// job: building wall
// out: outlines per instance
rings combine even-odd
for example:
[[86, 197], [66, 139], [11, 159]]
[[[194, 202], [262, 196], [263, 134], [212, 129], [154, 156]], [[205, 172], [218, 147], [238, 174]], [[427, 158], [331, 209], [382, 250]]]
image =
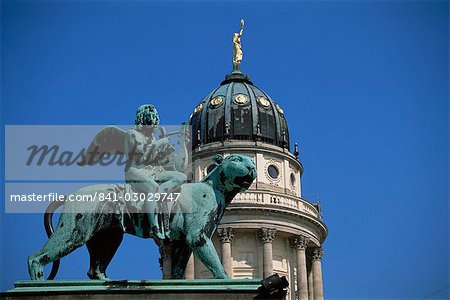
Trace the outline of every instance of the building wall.
[[[234, 279], [263, 279], [263, 250], [261, 241], [259, 239], [255, 230], [236, 230], [231, 246], [232, 252], [232, 261], [233, 269], [232, 274], [227, 274]], [[273, 247], [273, 271], [281, 276], [286, 276], [290, 284], [290, 290], [287, 299], [295, 299], [296, 281], [295, 255], [294, 250], [288, 242], [288, 238], [282, 233], [280, 237], [276, 237], [272, 243]], [[195, 259], [195, 278], [200, 278], [204, 279], [213, 277], [200, 260]], [[216, 235], [213, 242], [220, 257], [222, 255], [221, 251], [220, 242]]]
[[[300, 162], [290, 153], [278, 147], [263, 145], [258, 146], [248, 142], [231, 141], [228, 145], [216, 147], [207, 146], [193, 154], [193, 178], [197, 183], [208, 174], [208, 168], [212, 165], [211, 156], [215, 154], [221, 154], [225, 156], [235, 153], [246, 155], [254, 159], [257, 169], [257, 177], [251, 186], [246, 192], [238, 194], [229, 206], [221, 222], [220, 228], [232, 227], [234, 234], [231, 244], [232, 269], [229, 276], [238, 279], [254, 279], [263, 278], [263, 243], [258, 236], [258, 230], [264, 227], [276, 229], [276, 234], [272, 244], [272, 255], [273, 273], [277, 273], [281, 276], [286, 276], [290, 284], [289, 291], [287, 299], [296, 299], [297, 281], [297, 250], [293, 248], [291, 240], [300, 235], [309, 237], [310, 248], [320, 247], [327, 234], [326, 226], [321, 222], [319, 213], [316, 207], [301, 198], [301, 176], [303, 168]], [[212, 278], [211, 274], [199, 260], [195, 258], [195, 278]], [[222, 245], [217, 234], [212, 239], [220, 257]], [[275, 179], [269, 173], [269, 166], [275, 166], [279, 174]]]
[[[250, 151], [229, 149], [217, 149], [217, 153], [227, 156], [233, 153], [237, 153], [251, 157], [255, 161], [257, 169], [257, 177], [252, 185], [251, 189], [265, 190], [294, 196], [301, 197], [301, 169], [298, 163], [295, 163], [295, 157], [286, 158], [286, 153], [278, 153], [275, 151], [265, 151], [264, 153], [260, 152], [255, 149]], [[194, 179], [195, 181], [199, 181], [207, 175], [209, 167], [213, 165], [211, 160], [211, 156], [205, 156], [197, 159], [193, 159]], [[278, 170], [280, 175], [276, 178], [272, 178], [269, 174], [269, 166], [275, 166]]]
[[260, 265], [262, 254], [262, 250], [258, 242], [256, 234], [253, 232], [239, 231], [235, 233], [232, 244], [233, 278], [246, 279], [261, 278], [261, 274], [262, 266]]

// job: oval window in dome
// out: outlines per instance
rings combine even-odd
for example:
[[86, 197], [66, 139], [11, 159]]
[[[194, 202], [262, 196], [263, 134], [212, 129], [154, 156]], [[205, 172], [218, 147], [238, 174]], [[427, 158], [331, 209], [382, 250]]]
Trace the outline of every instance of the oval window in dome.
[[200, 103], [194, 110], [194, 114], [198, 113], [198, 112], [202, 111], [203, 107], [203, 103]]
[[210, 104], [212, 108], [217, 108], [221, 106], [223, 102], [223, 97], [219, 96], [214, 97], [211, 101]]
[[280, 173], [278, 168], [274, 165], [272, 164], [268, 166], [267, 170], [268, 174], [272, 179], [276, 179], [278, 178]]
[[239, 105], [244, 105], [248, 103], [249, 101], [248, 97], [244, 94], [238, 94], [234, 96], [234, 101]]
[[267, 98], [263, 97], [258, 97], [257, 101], [259, 105], [266, 109], [270, 107], [270, 102]]
[[275, 106], [277, 110], [280, 114], [284, 114], [284, 112], [282, 108], [277, 104], [275, 104]]
[[295, 186], [296, 178], [295, 179], [295, 175], [296, 174], [292, 173], [290, 175], [290, 182], [292, 186]]

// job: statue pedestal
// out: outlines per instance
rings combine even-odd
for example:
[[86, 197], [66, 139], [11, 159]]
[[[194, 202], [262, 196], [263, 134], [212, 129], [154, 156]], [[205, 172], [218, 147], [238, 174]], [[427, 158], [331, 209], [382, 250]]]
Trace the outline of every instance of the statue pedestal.
[[15, 283], [15, 288], [2, 294], [2, 298], [10, 300], [15, 299], [104, 299], [121, 299], [125, 297], [128, 299], [179, 299], [193, 300], [212, 299], [216, 300], [229, 299], [252, 299], [258, 294], [257, 290], [261, 285], [261, 280], [243, 279], [245, 280], [232, 279], [223, 280], [213, 279], [208, 280], [144, 280], [140, 281], [136, 280], [105, 281], [99, 280], [62, 280], [40, 281], [19, 281]]

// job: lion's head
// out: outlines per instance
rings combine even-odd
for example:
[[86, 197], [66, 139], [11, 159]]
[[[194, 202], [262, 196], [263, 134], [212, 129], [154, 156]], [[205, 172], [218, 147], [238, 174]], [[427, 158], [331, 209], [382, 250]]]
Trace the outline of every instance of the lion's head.
[[223, 192], [232, 192], [230, 191], [242, 192], [248, 189], [256, 177], [256, 166], [254, 161], [250, 157], [242, 155], [237, 154], [233, 154], [224, 158], [222, 155], [215, 155], [212, 159], [216, 166], [215, 170], [213, 172], [218, 174], [218, 179], [222, 188]]

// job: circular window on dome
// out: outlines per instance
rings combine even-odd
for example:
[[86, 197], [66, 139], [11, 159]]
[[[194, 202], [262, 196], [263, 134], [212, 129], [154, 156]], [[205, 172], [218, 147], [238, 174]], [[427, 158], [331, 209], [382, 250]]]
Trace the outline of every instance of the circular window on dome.
[[211, 101], [210, 104], [212, 108], [216, 108], [220, 107], [223, 103], [223, 97], [219, 96], [214, 97]]
[[215, 164], [212, 164], [208, 166], [206, 172], [207, 175], [213, 171], [216, 166]]
[[238, 94], [234, 96], [234, 102], [238, 104], [239, 105], [244, 105], [248, 103], [249, 101], [248, 97], [246, 95], [242, 94]]
[[273, 179], [277, 179], [278, 178], [280, 173], [278, 168], [274, 165], [272, 164], [268, 166], [267, 171], [268, 175]]
[[296, 174], [292, 173], [290, 175], [290, 182], [292, 186], [295, 186], [296, 180], [295, 175]]
[[202, 111], [203, 107], [203, 103], [200, 103], [194, 110], [194, 114], [198, 113], [198, 112]]
[[277, 110], [280, 114], [283, 114], [284, 112], [282, 108], [277, 104], [275, 104], [275, 106]]
[[267, 98], [263, 97], [258, 97], [257, 101], [259, 105], [266, 109], [270, 107], [270, 102]]

